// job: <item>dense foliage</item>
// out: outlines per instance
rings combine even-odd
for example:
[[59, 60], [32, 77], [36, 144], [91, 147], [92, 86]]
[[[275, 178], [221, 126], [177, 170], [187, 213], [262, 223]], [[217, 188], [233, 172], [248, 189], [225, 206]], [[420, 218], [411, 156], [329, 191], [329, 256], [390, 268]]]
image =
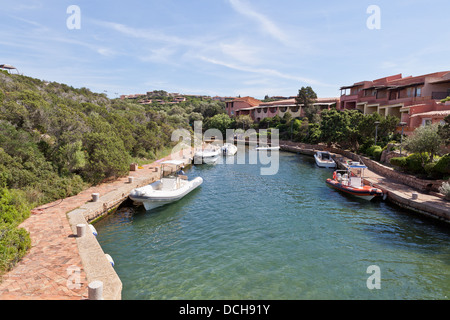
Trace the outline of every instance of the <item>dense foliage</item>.
[[[194, 121], [200, 120], [207, 121], [210, 117], [224, 113], [224, 103], [193, 97], [179, 103], [166, 103], [156, 102], [144, 105], [135, 100], [108, 99], [105, 94], [94, 93], [85, 88], [78, 89], [59, 83], [43, 81], [29, 77], [9, 74], [2, 71], [0, 75], [0, 273], [11, 267], [26, 251], [29, 246], [29, 239], [25, 230], [16, 229], [29, 213], [30, 208], [78, 193], [89, 185], [96, 184], [104, 180], [128, 174], [131, 162], [145, 163], [154, 160], [161, 153], [171, 149], [175, 142], [171, 141], [172, 131], [181, 128], [190, 130]], [[152, 92], [150, 97], [163, 101], [167, 100], [166, 92]]]

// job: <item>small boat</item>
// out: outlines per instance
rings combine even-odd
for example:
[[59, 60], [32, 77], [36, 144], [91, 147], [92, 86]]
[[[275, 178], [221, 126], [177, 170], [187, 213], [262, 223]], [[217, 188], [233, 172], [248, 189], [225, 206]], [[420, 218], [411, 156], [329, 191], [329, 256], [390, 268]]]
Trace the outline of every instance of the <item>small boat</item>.
[[226, 143], [222, 146], [221, 150], [223, 155], [228, 156], [235, 155], [237, 151], [237, 147], [234, 144], [230, 143]]
[[202, 150], [195, 153], [194, 156], [194, 163], [197, 164], [205, 163], [206, 164], [215, 164], [218, 160], [221, 153], [221, 149], [220, 147], [215, 145], [209, 144], [207, 147]]
[[330, 153], [326, 151], [317, 151], [314, 155], [315, 161], [318, 167], [329, 168], [334, 168], [336, 167], [336, 163], [332, 158]]
[[[184, 161], [174, 160], [161, 162], [161, 178], [153, 183], [143, 187], [137, 188], [132, 190], [129, 196], [130, 199], [139, 204], [143, 204], [147, 211], [179, 200], [196, 188], [202, 184], [203, 180], [201, 177], [197, 177], [192, 180], [188, 181], [187, 178], [181, 170], [184, 164]], [[167, 177], [164, 177], [164, 172], [171, 171], [173, 170], [173, 166], [175, 166], [175, 172]]]
[[347, 166], [347, 170], [338, 170], [334, 171], [332, 179], [327, 179], [326, 182], [328, 185], [340, 191], [353, 196], [370, 201], [375, 197], [383, 196], [383, 190], [373, 187], [369, 185], [364, 185], [363, 180], [363, 175], [364, 169], [368, 168], [364, 165], [357, 162], [352, 162]]
[[280, 149], [280, 146], [271, 146], [267, 145], [259, 146], [257, 145], [255, 149], [255, 150], [259, 151], [266, 150], [275, 151]]

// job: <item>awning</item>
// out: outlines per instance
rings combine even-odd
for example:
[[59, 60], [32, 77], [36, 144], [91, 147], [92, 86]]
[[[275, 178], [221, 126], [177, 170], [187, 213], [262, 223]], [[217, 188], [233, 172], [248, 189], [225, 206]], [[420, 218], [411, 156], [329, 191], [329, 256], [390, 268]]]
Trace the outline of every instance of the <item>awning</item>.
[[421, 117], [445, 117], [449, 115], [450, 115], [450, 110], [443, 110], [439, 111], [433, 111], [411, 115], [411, 118], [420, 116]]

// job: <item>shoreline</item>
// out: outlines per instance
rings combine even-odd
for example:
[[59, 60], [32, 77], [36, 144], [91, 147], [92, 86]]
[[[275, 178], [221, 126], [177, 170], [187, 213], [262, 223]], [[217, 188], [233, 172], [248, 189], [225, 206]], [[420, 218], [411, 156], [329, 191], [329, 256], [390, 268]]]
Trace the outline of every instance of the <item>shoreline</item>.
[[[141, 168], [131, 167], [128, 177], [124, 177], [89, 188], [74, 196], [33, 209], [31, 216], [19, 226], [27, 229], [32, 240], [32, 247], [25, 257], [10, 271], [3, 276], [0, 285], [0, 300], [88, 300], [88, 285], [95, 281], [102, 281], [104, 288], [102, 297], [106, 300], [121, 300], [122, 283], [96, 238], [88, 227], [85, 236], [77, 237], [77, 225], [91, 223], [115, 210], [128, 196], [132, 189], [154, 182], [159, 176], [158, 168], [160, 162], [173, 158], [173, 153]], [[343, 150], [327, 148], [321, 145], [310, 145], [281, 141], [279, 150], [313, 156], [316, 150], [327, 150], [334, 154], [335, 159], [339, 154], [341, 162], [347, 159], [358, 161], [362, 160], [368, 166], [369, 176], [364, 179], [387, 193], [387, 200], [399, 206], [442, 221], [450, 222], [450, 202], [429, 194], [388, 178], [377, 172], [372, 160]], [[191, 148], [188, 156], [183, 157], [187, 166], [192, 164], [193, 148]], [[98, 200], [93, 202], [93, 193], [98, 194]], [[417, 199], [412, 199], [412, 193], [418, 193]], [[67, 270], [76, 270], [72, 274]]]
[[[339, 166], [344, 161], [349, 160], [362, 162], [368, 167], [364, 181], [382, 190], [387, 195], [386, 200], [400, 207], [414, 212], [446, 223], [450, 223], [450, 202], [445, 200], [438, 193], [430, 191], [442, 182], [438, 180], [430, 181], [423, 180], [404, 174], [398, 172], [366, 157], [358, 155], [348, 151], [334, 148], [329, 148], [323, 145], [309, 145], [284, 141], [280, 141], [280, 150], [312, 156], [318, 151], [328, 151], [333, 155]], [[412, 198], [414, 193], [417, 197], [416, 199]]]
[[[40, 206], [32, 210], [31, 216], [18, 227], [24, 228], [29, 232], [32, 243], [29, 251], [16, 265], [13, 269], [3, 275], [0, 284], [0, 300], [85, 300], [89, 298], [88, 289], [89, 284], [95, 281], [101, 281], [103, 285], [103, 300], [121, 300], [122, 283], [96, 238], [87, 225], [114, 210], [127, 198], [132, 189], [151, 183], [159, 178], [159, 163], [172, 158], [175, 154], [171, 154], [150, 164], [143, 165], [141, 169], [130, 166], [130, 171], [128, 176], [88, 188], [77, 195]], [[77, 227], [80, 223], [86, 225], [86, 233], [81, 237], [77, 237]], [[93, 202], [93, 193], [98, 194], [98, 200]], [[190, 163], [190, 159], [186, 158], [186, 164]]]

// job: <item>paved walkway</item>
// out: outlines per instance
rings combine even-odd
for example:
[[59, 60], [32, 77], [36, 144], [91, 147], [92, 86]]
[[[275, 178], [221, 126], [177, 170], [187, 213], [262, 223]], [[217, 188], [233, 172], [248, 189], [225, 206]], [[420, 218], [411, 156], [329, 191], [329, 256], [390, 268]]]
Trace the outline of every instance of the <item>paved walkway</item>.
[[[391, 179], [384, 177], [369, 169], [365, 169], [364, 172], [365, 180], [380, 188], [396, 196], [396, 200], [409, 207], [409, 209], [420, 210], [425, 214], [441, 217], [446, 216], [446, 221], [449, 222], [447, 217], [450, 217], [450, 202], [438, 196], [421, 191]], [[418, 194], [418, 198], [413, 201], [412, 197], [413, 192]], [[344, 157], [345, 160], [351, 160]]]
[[[86, 276], [77, 246], [76, 238], [73, 233], [66, 214], [81, 206], [92, 199], [92, 193], [98, 193], [102, 196], [128, 181], [127, 177], [89, 188], [75, 196], [44, 205], [33, 210], [29, 218], [20, 225], [30, 233], [31, 241], [31, 248], [29, 252], [10, 272], [4, 275], [0, 283], [0, 300], [73, 300], [88, 299], [88, 285]], [[158, 174], [148, 169], [156, 162], [136, 171], [130, 172], [129, 176], [140, 177], [152, 175], [156, 178]], [[171, 156], [156, 161], [159, 162]]]

